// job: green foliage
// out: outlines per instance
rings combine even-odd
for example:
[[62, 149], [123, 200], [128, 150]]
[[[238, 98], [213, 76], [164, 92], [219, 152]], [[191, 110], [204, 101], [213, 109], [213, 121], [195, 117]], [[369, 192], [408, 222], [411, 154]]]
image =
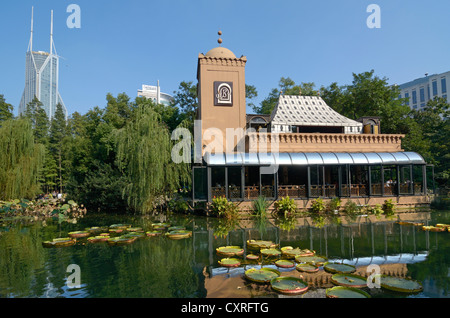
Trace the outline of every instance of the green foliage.
[[230, 220], [231, 219], [237, 219], [239, 214], [239, 209], [237, 205], [232, 202], [229, 202], [226, 197], [216, 197], [218, 198], [213, 198], [210, 208], [213, 215]]
[[340, 198], [333, 198], [327, 203], [326, 210], [329, 212], [333, 212], [340, 209], [341, 205], [341, 201]]
[[274, 211], [278, 216], [282, 216], [287, 217], [295, 215], [296, 211], [297, 211], [297, 207], [294, 200], [287, 196], [282, 198], [274, 203], [275, 211]]
[[360, 208], [354, 201], [348, 200], [344, 206], [344, 211], [348, 216], [353, 217], [360, 213]]
[[38, 178], [44, 162], [45, 154], [45, 147], [35, 143], [32, 129], [30, 121], [26, 119], [10, 119], [3, 122], [0, 128], [0, 164], [0, 199], [8, 200], [19, 198], [31, 198], [39, 192], [39, 183]]
[[389, 200], [385, 200], [385, 201], [382, 208], [383, 210], [383, 212], [386, 217], [390, 217], [394, 215], [395, 215], [396, 206], [395, 205], [392, 201], [392, 199], [387, 199]]
[[318, 198], [314, 200], [313, 199], [311, 206], [311, 212], [315, 213], [316, 214], [325, 212], [326, 208], [326, 206], [322, 198]]
[[261, 196], [260, 196], [255, 200], [253, 202], [252, 207], [256, 217], [263, 219], [267, 218], [267, 211], [270, 204], [266, 199], [265, 197]]
[[2, 122], [6, 120], [14, 118], [13, 117], [13, 107], [11, 104], [7, 103], [4, 97], [4, 95], [0, 94], [0, 127]]

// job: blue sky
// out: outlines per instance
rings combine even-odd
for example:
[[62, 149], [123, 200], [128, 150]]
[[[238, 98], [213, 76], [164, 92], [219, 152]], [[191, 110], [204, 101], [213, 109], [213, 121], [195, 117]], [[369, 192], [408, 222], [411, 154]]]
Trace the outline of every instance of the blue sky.
[[[54, 41], [60, 58], [60, 92], [70, 114], [77, 111], [83, 114], [95, 106], [105, 107], [107, 93], [117, 94], [123, 92], [134, 98], [142, 84], [155, 85], [158, 79], [163, 92], [173, 94], [181, 81], [196, 81], [197, 58], [199, 53], [204, 53], [217, 46], [218, 30], [222, 31], [223, 46], [233, 51], [237, 57], [244, 55], [248, 58], [246, 69], [246, 83], [256, 86], [258, 93], [257, 104], [266, 97], [272, 88], [277, 87], [280, 77], [290, 77], [296, 82], [314, 82], [316, 87], [327, 86], [334, 82], [343, 85], [352, 83], [352, 74], [374, 69], [376, 75], [388, 78], [391, 84], [400, 84], [430, 74], [449, 71], [450, 36], [450, 0], [417, 1], [413, 0], [318, 0], [314, 1], [286, 0], [222, 0], [160, 0], [156, 1], [132, 0], [69, 0], [7, 0], [0, 3], [0, 92], [17, 110], [24, 87], [25, 55], [29, 43], [31, 7], [34, 6], [34, 50], [49, 51], [50, 10], [54, 10]], [[72, 3], [81, 7], [81, 28], [68, 28], [66, 22], [70, 14], [65, 10]], [[366, 21], [371, 13], [365, 11], [372, 2], [381, 8], [381, 28], [368, 28]]]

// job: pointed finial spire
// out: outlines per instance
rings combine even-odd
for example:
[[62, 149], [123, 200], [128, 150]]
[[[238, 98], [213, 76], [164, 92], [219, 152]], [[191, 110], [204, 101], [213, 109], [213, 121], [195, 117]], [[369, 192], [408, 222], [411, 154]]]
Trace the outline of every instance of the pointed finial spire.
[[218, 33], [219, 37], [218, 41], [219, 45], [221, 45], [223, 41], [222, 40], [220, 37], [222, 35], [222, 31], [219, 30]]
[[28, 51], [32, 52], [33, 48], [32, 49], [33, 43], [33, 18], [34, 12], [34, 8], [32, 5], [31, 20], [31, 31], [29, 44]]

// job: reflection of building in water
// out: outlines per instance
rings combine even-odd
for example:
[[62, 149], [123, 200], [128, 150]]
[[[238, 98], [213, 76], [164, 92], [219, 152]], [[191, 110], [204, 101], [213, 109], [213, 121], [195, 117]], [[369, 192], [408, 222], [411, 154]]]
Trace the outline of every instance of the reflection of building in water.
[[244, 56], [238, 57], [228, 49], [220, 46], [198, 56], [197, 70], [199, 107], [197, 113], [199, 124], [195, 132], [197, 151], [194, 157], [192, 198], [194, 202], [211, 202], [213, 198], [224, 196], [230, 200], [240, 202], [241, 209], [250, 208], [251, 202], [262, 195], [272, 201], [288, 196], [295, 199], [298, 207], [309, 208], [312, 200], [319, 197], [327, 199], [338, 198], [354, 201], [361, 205], [383, 204], [390, 197], [396, 204], [408, 206], [429, 204], [429, 193], [434, 192], [433, 170], [418, 153], [403, 151], [401, 141], [404, 135], [392, 134], [383, 134], [379, 117], [348, 118], [338, 113], [319, 96], [284, 95], [280, 94], [277, 105], [270, 115], [246, 114], [245, 83], [245, 66], [248, 59]]

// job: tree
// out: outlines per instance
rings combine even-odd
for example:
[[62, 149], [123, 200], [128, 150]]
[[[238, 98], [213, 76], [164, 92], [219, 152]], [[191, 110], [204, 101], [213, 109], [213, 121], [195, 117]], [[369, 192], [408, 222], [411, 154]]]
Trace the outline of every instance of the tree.
[[0, 199], [7, 200], [21, 198], [25, 198], [32, 199], [40, 190], [39, 175], [42, 168], [45, 156], [45, 147], [40, 144], [36, 144], [34, 138], [31, 124], [28, 119], [21, 118], [17, 119], [10, 119], [3, 122], [0, 128], [0, 151], [2, 154], [0, 157]]
[[175, 164], [171, 158], [171, 154], [172, 144], [168, 130], [160, 121], [160, 116], [151, 108], [139, 104], [134, 120], [127, 123], [125, 127], [117, 131], [117, 161], [119, 166], [127, 177], [127, 185], [123, 191], [123, 196], [127, 198], [128, 205], [135, 210], [145, 213], [152, 211], [156, 205], [162, 203], [166, 196], [171, 196], [174, 191], [180, 186], [181, 182], [189, 177], [189, 170], [187, 164]]
[[183, 125], [189, 127], [193, 130], [194, 121], [196, 118], [196, 112], [198, 108], [197, 85], [190, 81], [184, 81], [180, 83], [178, 91], [174, 92], [174, 100], [173, 105], [178, 107], [180, 109], [181, 113], [180, 121], [186, 120], [188, 122]]
[[46, 146], [48, 145], [48, 141], [49, 121], [48, 117], [44, 109], [42, 104], [37, 97], [34, 97], [32, 101], [28, 103], [26, 108], [25, 117], [30, 119], [32, 124], [35, 140], [36, 143], [40, 143]]
[[255, 86], [247, 84], [245, 84], [245, 95], [247, 103], [247, 107], [251, 107], [253, 110], [255, 107], [255, 106], [253, 102], [250, 100], [252, 100], [258, 96], [258, 94]]
[[49, 149], [57, 166], [58, 176], [58, 180], [59, 192], [62, 193], [63, 191], [63, 157], [66, 153], [63, 153], [63, 148], [64, 144], [63, 142], [67, 136], [67, 124], [64, 111], [63, 110], [62, 105], [58, 102], [54, 116], [51, 121], [50, 130], [50, 135], [49, 137], [50, 141], [50, 145]]
[[13, 118], [13, 107], [11, 104], [7, 103], [4, 97], [4, 95], [0, 94], [0, 124], [1, 126], [1, 122]]

